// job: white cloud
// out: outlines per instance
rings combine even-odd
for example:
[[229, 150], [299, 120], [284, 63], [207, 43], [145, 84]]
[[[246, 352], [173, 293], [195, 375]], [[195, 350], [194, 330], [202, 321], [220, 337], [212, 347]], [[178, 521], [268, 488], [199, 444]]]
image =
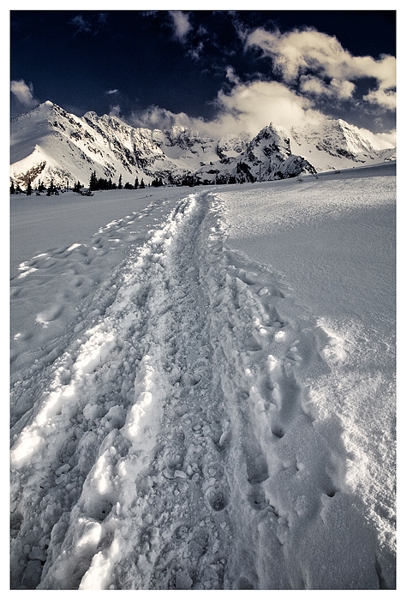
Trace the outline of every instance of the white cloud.
[[342, 81], [336, 78], [331, 79], [329, 84], [319, 77], [312, 75], [305, 75], [300, 77], [300, 90], [302, 93], [316, 96], [324, 96], [332, 98], [336, 98], [342, 100], [350, 99], [352, 96], [356, 85], [349, 81]]
[[368, 140], [377, 150], [385, 149], [393, 147], [396, 147], [396, 129], [388, 132], [375, 134], [368, 130], [363, 128], [359, 129], [362, 136]]
[[[136, 127], [144, 127], [152, 129], [158, 128], [161, 129], [167, 129], [176, 125], [188, 128], [193, 128], [193, 120], [185, 113], [173, 113], [166, 109], [156, 106], [149, 106], [146, 110], [137, 113], [133, 113], [130, 119], [131, 124]], [[199, 121], [197, 118], [195, 122]]]
[[188, 14], [181, 11], [169, 11], [169, 15], [171, 16], [173, 25], [174, 32], [174, 36], [180, 41], [184, 41], [186, 39], [187, 35], [192, 28], [191, 23], [190, 25]]
[[39, 102], [34, 98], [33, 91], [33, 87], [32, 83], [26, 84], [24, 80], [13, 80], [10, 87], [11, 91], [18, 102], [25, 109], [31, 109], [35, 107]]
[[83, 32], [90, 32], [91, 30], [91, 26], [89, 22], [85, 19], [84, 19], [82, 15], [78, 15], [74, 17], [73, 17], [71, 21], [70, 22], [71, 25], [75, 26], [76, 30], [75, 34], [76, 33]]
[[369, 56], [354, 56], [344, 48], [336, 38], [312, 29], [290, 31], [282, 34], [278, 31], [272, 32], [259, 28], [247, 35], [246, 47], [259, 47], [264, 57], [268, 57], [272, 60], [274, 69], [288, 85], [300, 82], [302, 93], [321, 94], [343, 99], [352, 97], [356, 89], [355, 82], [360, 79], [371, 78], [375, 80], [376, 87], [363, 97], [365, 101], [377, 104], [387, 109], [395, 110], [396, 59], [388, 55], [382, 55], [377, 60]]
[[90, 33], [93, 35], [97, 35], [107, 22], [107, 14], [100, 12], [96, 17], [94, 16], [90, 19], [86, 19], [80, 14], [79, 14], [72, 18], [69, 22], [70, 25], [74, 26], [76, 30], [74, 34], [75, 35], [79, 33]]
[[110, 116], [114, 116], [120, 118], [121, 113], [121, 109], [119, 105], [114, 105], [116, 106], [110, 106], [109, 115]]
[[193, 59], [198, 60], [199, 60], [204, 49], [204, 45], [202, 41], [200, 41], [197, 45], [197, 46], [188, 50], [188, 53]]
[[119, 90], [117, 89], [111, 89], [105, 92], [108, 95], [113, 95], [119, 93]]
[[240, 80], [232, 66], [227, 66], [226, 71], [226, 78], [230, 83], [235, 84], [239, 84], [240, 82]]
[[391, 90], [385, 90], [381, 88], [370, 92], [362, 98], [370, 103], [379, 105], [393, 111], [397, 110], [396, 109], [396, 93]]
[[227, 125], [235, 132], [243, 128], [248, 131], [255, 134], [262, 128], [271, 122], [288, 130], [291, 126], [306, 123], [316, 123], [321, 121], [325, 118], [319, 111], [315, 110], [311, 101], [297, 94], [285, 85], [275, 82], [258, 81], [249, 83], [238, 83], [228, 95], [221, 91], [218, 95], [217, 102], [219, 109], [219, 119], [223, 127]]
[[208, 122], [201, 118], [192, 118], [184, 113], [175, 113], [156, 106], [150, 107], [145, 111], [133, 116], [131, 121], [134, 126], [142, 126], [152, 128], [167, 128], [177, 125], [196, 130], [203, 134], [216, 138], [226, 134], [246, 131], [255, 136], [264, 127], [271, 123], [289, 130], [292, 125], [300, 125], [306, 123], [317, 123], [322, 121], [326, 118], [321, 113], [314, 109], [311, 101], [296, 94], [281, 83], [260, 81], [248, 83], [242, 83], [238, 81], [230, 93], [219, 92], [216, 101], [218, 117]]

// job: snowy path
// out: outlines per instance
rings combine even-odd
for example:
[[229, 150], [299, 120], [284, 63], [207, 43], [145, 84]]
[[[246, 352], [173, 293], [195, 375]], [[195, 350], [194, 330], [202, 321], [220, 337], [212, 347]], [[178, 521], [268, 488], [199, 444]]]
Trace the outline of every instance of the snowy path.
[[346, 485], [346, 456], [338, 417], [319, 413], [310, 398], [309, 389], [329, 373], [326, 336], [311, 315], [295, 303], [291, 291], [275, 274], [228, 247], [221, 202], [212, 191], [186, 196], [170, 214], [165, 209], [161, 223], [123, 264], [121, 273], [92, 295], [88, 289], [80, 323], [60, 334], [54, 353], [42, 353], [35, 364], [27, 368], [23, 360], [12, 390], [12, 589], [369, 589], [394, 586], [393, 556], [380, 542], [362, 500]]

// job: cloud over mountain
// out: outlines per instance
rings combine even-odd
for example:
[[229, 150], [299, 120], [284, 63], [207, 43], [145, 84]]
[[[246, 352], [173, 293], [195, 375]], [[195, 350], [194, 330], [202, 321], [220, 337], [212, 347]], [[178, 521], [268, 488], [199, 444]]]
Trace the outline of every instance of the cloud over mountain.
[[[239, 40], [240, 48], [245, 58], [252, 60], [255, 54], [259, 69], [249, 75], [236, 69], [229, 46], [223, 48], [231, 62], [221, 65], [221, 58], [213, 55], [211, 70], [223, 73], [223, 83], [210, 103], [213, 108], [213, 116], [209, 118], [190, 116], [185, 111], [175, 112], [156, 104], [142, 110], [134, 111], [129, 121], [134, 125], [160, 128], [176, 125], [190, 127], [208, 135], [235, 133], [245, 130], [253, 134], [272, 121], [278, 126], [288, 128], [295, 125], [316, 124], [338, 115], [343, 103], [354, 112], [364, 105], [372, 110], [394, 111], [396, 106], [396, 57], [382, 54], [377, 59], [367, 55], [357, 56], [346, 50], [337, 38], [310, 27], [294, 29], [281, 33], [278, 29], [268, 30], [263, 27], [249, 28], [243, 26], [238, 18], [232, 18], [235, 37]], [[205, 29], [205, 45], [192, 24], [189, 15], [181, 11], [169, 11], [177, 39], [184, 42], [185, 53], [203, 64], [206, 59], [205, 52], [209, 46], [209, 32]], [[394, 141], [394, 132], [385, 131], [385, 141]], [[213, 49], [216, 36], [212, 34], [210, 44]], [[194, 39], [197, 50], [190, 50]], [[374, 144], [379, 146], [379, 141], [376, 137]]]
[[14, 101], [21, 105], [24, 110], [29, 110], [35, 107], [38, 103], [34, 96], [32, 83], [27, 84], [23, 79], [16, 81], [15, 80], [11, 81], [10, 90], [13, 95]]

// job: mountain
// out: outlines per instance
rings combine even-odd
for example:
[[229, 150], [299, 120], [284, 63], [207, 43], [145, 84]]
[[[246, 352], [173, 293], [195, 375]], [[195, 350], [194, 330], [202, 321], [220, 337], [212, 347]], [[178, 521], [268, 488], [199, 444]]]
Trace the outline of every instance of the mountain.
[[120, 176], [123, 184], [143, 179], [146, 184], [160, 178], [164, 183], [181, 184], [223, 183], [280, 179], [317, 171], [393, 159], [394, 149], [379, 153], [360, 134], [357, 129], [342, 121], [329, 121], [317, 127], [294, 128], [288, 133], [272, 124], [264, 128], [253, 138], [247, 133], [224, 136], [219, 139], [203, 136], [196, 131], [177, 126], [164, 130], [132, 127], [116, 117], [89, 112], [79, 118], [48, 101], [11, 121], [11, 158], [10, 177], [14, 185], [26, 189], [29, 181], [34, 188], [41, 182], [47, 187], [52, 180], [55, 186], [72, 186], [79, 181], [83, 185], [88, 185], [92, 173], [96, 173], [96, 177], [117, 182]]
[[292, 151], [307, 157], [318, 171], [347, 168], [392, 160], [396, 160], [396, 148], [390, 148], [383, 150], [377, 150], [372, 145], [362, 134], [359, 129], [342, 120], [330, 120], [317, 125], [307, 125], [300, 127], [291, 127], [291, 141]]

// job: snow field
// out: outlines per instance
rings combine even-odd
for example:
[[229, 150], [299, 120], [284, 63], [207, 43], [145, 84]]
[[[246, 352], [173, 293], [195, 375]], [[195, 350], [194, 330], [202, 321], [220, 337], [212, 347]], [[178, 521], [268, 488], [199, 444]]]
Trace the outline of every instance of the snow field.
[[[118, 266], [127, 259], [132, 247], [142, 244], [156, 227], [157, 222], [171, 210], [173, 202], [167, 198], [156, 197], [152, 199], [150, 194], [133, 194], [132, 201], [119, 193], [119, 201], [114, 205], [111, 198], [89, 198], [83, 199], [75, 194], [66, 194], [57, 201], [43, 197], [29, 202], [20, 200], [12, 212], [11, 287], [12, 310], [11, 329], [12, 344], [11, 351], [11, 364], [12, 382], [15, 371], [42, 359], [43, 355], [48, 353], [51, 361], [57, 355], [59, 343], [63, 349], [65, 334], [73, 328], [79, 333], [85, 316], [90, 317], [88, 301], [91, 296], [97, 295], [93, 302], [93, 317], [97, 318], [113, 300], [120, 283], [121, 274]], [[88, 223], [102, 223], [104, 218], [110, 218], [115, 213], [126, 215], [103, 224], [94, 234]], [[36, 252], [47, 238], [56, 246], [44, 252]], [[38, 229], [39, 233], [33, 236], [32, 231]], [[32, 253], [32, 259], [24, 259]], [[32, 310], [37, 311], [33, 319]], [[16, 223], [13, 227], [13, 215]]]
[[[295, 300], [294, 291], [278, 273], [228, 245], [230, 223], [221, 194], [203, 191], [166, 205], [152, 231], [133, 233], [135, 214], [108, 225], [93, 238], [91, 247], [79, 244], [64, 250], [60, 268], [53, 251], [52, 283], [58, 291], [54, 306], [36, 314], [35, 338], [43, 333], [37, 352], [29, 339], [22, 345], [26, 324], [17, 332], [12, 395], [12, 589], [368, 589], [394, 586], [393, 545], [385, 514], [378, 528], [357, 487], [348, 480], [348, 450], [345, 435], [357, 440], [363, 430], [343, 431], [343, 415], [327, 410], [329, 394], [338, 394], [339, 381], [331, 376], [335, 365], [344, 365], [348, 351], [344, 339]], [[19, 303], [25, 291], [34, 292], [37, 269], [46, 282], [46, 256], [38, 256], [26, 263], [15, 281]], [[108, 244], [116, 238], [132, 251], [121, 263]], [[363, 439], [352, 448], [363, 456], [365, 445]], [[80, 317], [67, 313], [80, 306]], [[157, 204], [151, 204], [150, 215], [157, 214]], [[71, 268], [68, 284], [61, 278]], [[82, 286], [73, 285], [82, 276]]]

